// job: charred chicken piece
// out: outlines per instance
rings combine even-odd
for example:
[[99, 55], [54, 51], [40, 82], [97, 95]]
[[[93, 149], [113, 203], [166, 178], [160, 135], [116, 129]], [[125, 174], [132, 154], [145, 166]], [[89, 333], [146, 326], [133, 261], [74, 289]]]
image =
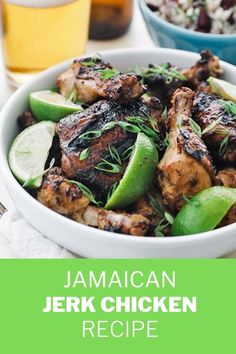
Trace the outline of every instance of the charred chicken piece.
[[217, 184], [228, 187], [235, 188], [236, 188], [236, 169], [234, 168], [225, 168], [225, 169], [218, 171], [217, 175], [216, 176]]
[[95, 207], [89, 206], [86, 210], [83, 216], [83, 223], [87, 225], [93, 226], [103, 230], [120, 233], [136, 236], [146, 236], [149, 232], [150, 226], [150, 222], [146, 217], [139, 214], [135, 214], [122, 212], [108, 211]]
[[37, 199], [44, 205], [53, 210], [78, 222], [104, 230], [139, 236], [143, 236], [148, 233], [150, 225], [150, 221], [144, 216], [137, 214], [131, 214], [123, 212], [108, 211], [91, 206], [89, 206], [89, 200], [75, 184], [71, 183], [61, 174], [61, 170], [58, 168], [54, 168], [45, 176], [41, 187], [38, 192]]
[[210, 76], [219, 77], [223, 74], [223, 71], [220, 66], [218, 57], [213, 55], [209, 50], [205, 50], [201, 52], [201, 59], [194, 65], [190, 68], [182, 71], [182, 73], [193, 86], [195, 88], [202, 82], [206, 81]]
[[[113, 101], [99, 101], [88, 109], [82, 112], [74, 114], [61, 120], [58, 125], [57, 130], [59, 136], [62, 153], [62, 161], [61, 163], [62, 169], [68, 177], [79, 180], [87, 185], [96, 192], [100, 193], [99, 198], [103, 198], [114, 183], [120, 181], [127, 165], [127, 160], [122, 160], [120, 172], [115, 173], [110, 173], [99, 169], [98, 164], [104, 160], [112, 162], [109, 148], [113, 145], [121, 157], [136, 141], [136, 134], [128, 131], [117, 124], [123, 121], [128, 124], [126, 117], [143, 117], [147, 120], [151, 112], [149, 108], [143, 101], [133, 102], [127, 105], [122, 105]], [[89, 154], [85, 160], [80, 160], [80, 154], [85, 149], [89, 149]], [[158, 117], [154, 116], [154, 120]]]
[[[217, 183], [226, 187], [236, 188], [236, 169], [232, 168], [225, 168], [225, 169], [218, 171], [216, 179], [217, 179]], [[236, 204], [234, 204], [230, 209], [221, 222], [218, 227], [220, 227], [228, 225], [233, 223], [236, 222]]]
[[178, 211], [185, 203], [184, 196], [193, 196], [198, 192], [211, 186], [214, 175], [214, 168], [212, 164], [211, 158], [204, 143], [193, 131], [191, 127], [190, 120], [193, 103], [194, 92], [186, 87], [178, 90], [174, 93], [172, 100], [172, 107], [170, 111], [170, 127], [169, 140], [170, 144], [158, 166], [157, 176], [159, 185], [161, 189], [164, 202], [167, 207], [173, 212]]
[[113, 69], [111, 65], [106, 63], [100, 59], [89, 58], [81, 60], [75, 60], [70, 69], [63, 73], [58, 77], [57, 84], [61, 94], [66, 97], [69, 97], [74, 91], [78, 100], [84, 103], [91, 104], [101, 99], [109, 99], [125, 103], [139, 97], [145, 92], [145, 89], [141, 82], [141, 77], [138, 76], [132, 73], [122, 74], [115, 69]]
[[26, 111], [19, 116], [17, 120], [20, 127], [20, 129], [24, 130], [25, 129], [37, 123], [37, 121], [36, 119], [31, 112], [27, 111]]
[[[153, 185], [150, 189], [147, 195], [143, 196], [128, 209], [130, 212], [139, 214], [146, 217], [150, 222], [150, 235], [155, 235], [155, 228], [159, 225], [165, 225], [161, 229], [162, 234], [166, 236], [170, 236], [170, 226], [165, 218], [165, 214], [166, 208], [163, 203], [162, 197], [160, 191]], [[152, 201], [150, 198], [151, 195]], [[154, 205], [155, 202], [155, 207]], [[158, 212], [157, 210], [158, 207]]]
[[38, 192], [37, 199], [43, 204], [49, 208], [63, 215], [67, 216], [71, 218], [79, 221], [85, 209], [89, 204], [89, 199], [80, 191], [76, 185], [69, 183], [63, 175], [60, 168], [52, 168], [50, 172], [46, 174], [43, 180], [41, 187]]
[[201, 128], [203, 130], [213, 124], [213, 128], [205, 134], [203, 135], [203, 139], [211, 152], [214, 160], [225, 163], [236, 164], [236, 124], [235, 115], [229, 112], [224, 106], [224, 101], [217, 96], [201, 93], [197, 93], [195, 97], [194, 104], [193, 112], [194, 118]]
[[187, 86], [187, 80], [184, 75], [182, 75], [180, 70], [168, 63], [162, 64], [157, 66], [149, 65], [149, 68], [144, 71], [143, 74], [144, 83], [148, 86], [148, 93], [152, 96], [159, 98], [161, 102], [165, 105], [169, 107], [170, 105], [171, 98], [175, 90], [183, 86]]

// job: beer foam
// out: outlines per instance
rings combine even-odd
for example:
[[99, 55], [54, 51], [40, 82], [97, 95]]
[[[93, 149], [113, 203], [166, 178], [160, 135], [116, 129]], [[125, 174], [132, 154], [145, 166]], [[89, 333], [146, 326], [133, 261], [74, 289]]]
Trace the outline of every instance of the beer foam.
[[5, 2], [10, 3], [16, 5], [27, 7], [36, 8], [46, 8], [59, 6], [74, 2], [76, 0], [2, 0]]

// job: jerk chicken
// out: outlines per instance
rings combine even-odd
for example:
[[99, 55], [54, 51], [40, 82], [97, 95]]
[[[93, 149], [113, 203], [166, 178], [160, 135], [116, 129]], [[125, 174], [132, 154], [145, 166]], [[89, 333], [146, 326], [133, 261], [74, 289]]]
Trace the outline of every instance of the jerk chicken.
[[70, 69], [64, 73], [60, 75], [57, 81], [57, 85], [62, 95], [68, 97], [74, 92], [75, 92], [77, 100], [89, 104], [93, 103], [103, 98], [121, 102], [128, 102], [141, 96], [145, 92], [144, 87], [141, 82], [141, 77], [131, 73], [125, 74], [121, 74], [109, 64], [98, 58], [93, 59], [89, 58], [87, 59], [79, 60], [75, 60]]
[[198, 89], [199, 85], [200, 87], [204, 86], [207, 80], [210, 76], [216, 77], [220, 77], [223, 73], [223, 71], [220, 66], [218, 57], [214, 55], [208, 50], [205, 50], [201, 52], [201, 57], [197, 62], [197, 63], [190, 68], [188, 69], [183, 70], [182, 73], [187, 80], [191, 83], [193, 88]]
[[[206, 128], [212, 125], [212, 129], [208, 130], [206, 134], [203, 134], [203, 139], [207, 145], [211, 152], [214, 158], [221, 161], [225, 163], [230, 163], [235, 166], [236, 160], [236, 124], [235, 115], [227, 109], [226, 102], [219, 97], [214, 95], [210, 95], [206, 93], [197, 93], [195, 97], [193, 110], [194, 118], [204, 132], [205, 127]], [[222, 143], [226, 141], [223, 147]]]
[[107, 211], [93, 206], [89, 206], [90, 202], [88, 198], [78, 189], [76, 185], [70, 182], [63, 176], [62, 171], [58, 168], [53, 168], [45, 177], [37, 197], [40, 202], [49, 208], [80, 223], [99, 228], [103, 230], [123, 233], [126, 234], [143, 236], [146, 235], [150, 228], [151, 223], [143, 214], [133, 213]]
[[[188, 200], [199, 192], [216, 185], [236, 188], [236, 113], [227, 106], [228, 102], [212, 93], [211, 86], [207, 83], [208, 76], [220, 77], [222, 73], [218, 58], [208, 51], [203, 51], [199, 61], [190, 68], [182, 70], [168, 63], [156, 66], [151, 64], [139, 73], [121, 73], [99, 57], [75, 60], [69, 69], [58, 77], [57, 84], [60, 94], [75, 103], [86, 104], [84, 110], [65, 117], [58, 122], [55, 135], [47, 162], [48, 167], [52, 158], [55, 162], [55, 166], [45, 173], [41, 187], [37, 191], [37, 199], [47, 207], [78, 222], [103, 230], [138, 236], [169, 236], [173, 219]], [[118, 210], [106, 210], [106, 203], [110, 195], [120, 182], [125, 174], [139, 131], [149, 137], [154, 146], [158, 150], [159, 158], [154, 178], [142, 196], [134, 203]], [[37, 122], [31, 112], [27, 112], [18, 117], [21, 130]], [[234, 205], [222, 220], [220, 227], [236, 221], [236, 205]]]
[[166, 105], [169, 107], [171, 103], [171, 98], [175, 91], [183, 86], [188, 87], [194, 90], [206, 92], [211, 92], [211, 88], [207, 81], [209, 76], [220, 77], [223, 72], [220, 66], [218, 57], [214, 56], [210, 51], [206, 50], [201, 52], [201, 58], [197, 62], [197, 63], [190, 68], [185, 69], [181, 71], [169, 63], [157, 66], [151, 65], [143, 71], [143, 78], [144, 82], [147, 86], [148, 93], [157, 97], [161, 100], [162, 104]]
[[165, 204], [173, 211], [179, 210], [185, 204], [184, 196], [193, 196], [198, 192], [211, 186], [214, 175], [214, 169], [211, 158], [204, 143], [193, 131], [191, 127], [191, 115], [193, 104], [194, 92], [187, 88], [183, 88], [175, 91], [172, 100], [172, 106], [169, 115], [170, 125], [169, 144], [163, 157], [158, 166], [157, 175], [158, 180]]
[[[99, 169], [98, 164], [102, 161], [108, 161], [110, 153], [109, 148], [113, 145], [121, 156], [134, 144], [136, 137], [131, 131], [127, 130], [130, 126], [126, 118], [129, 117], [140, 117], [146, 119], [150, 116], [152, 116], [157, 126], [159, 125], [158, 120], [161, 109], [160, 102], [158, 108], [155, 104], [155, 112], [149, 99], [146, 103], [140, 100], [125, 105], [114, 101], [107, 101], [101, 100], [83, 112], [74, 114], [61, 120], [57, 127], [62, 153], [62, 157], [61, 166], [63, 171], [69, 178], [79, 180], [87, 185], [99, 194], [101, 199], [113, 184], [121, 179], [127, 164], [126, 159], [122, 163], [122, 168], [116, 173], [108, 173]], [[80, 160], [80, 154], [85, 149], [89, 149], [90, 153], [86, 160]]]

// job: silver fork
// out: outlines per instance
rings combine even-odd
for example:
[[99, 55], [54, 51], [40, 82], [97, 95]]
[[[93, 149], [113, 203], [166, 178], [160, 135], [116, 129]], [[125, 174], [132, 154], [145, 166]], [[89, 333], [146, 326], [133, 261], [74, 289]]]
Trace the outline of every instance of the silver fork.
[[7, 210], [1, 202], [0, 203], [0, 218]]

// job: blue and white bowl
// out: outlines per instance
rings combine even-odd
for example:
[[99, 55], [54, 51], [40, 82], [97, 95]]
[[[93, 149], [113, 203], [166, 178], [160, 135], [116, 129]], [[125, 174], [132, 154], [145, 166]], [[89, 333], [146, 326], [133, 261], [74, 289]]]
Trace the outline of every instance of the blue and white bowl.
[[166, 48], [170, 48], [186, 50], [200, 53], [199, 52], [205, 49], [209, 49], [223, 60], [236, 65], [236, 34], [211, 34], [198, 32], [177, 26], [158, 17], [149, 8], [144, 0], [139, 1], [141, 11], [152, 39], [157, 45]]

